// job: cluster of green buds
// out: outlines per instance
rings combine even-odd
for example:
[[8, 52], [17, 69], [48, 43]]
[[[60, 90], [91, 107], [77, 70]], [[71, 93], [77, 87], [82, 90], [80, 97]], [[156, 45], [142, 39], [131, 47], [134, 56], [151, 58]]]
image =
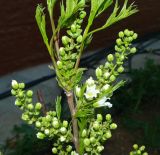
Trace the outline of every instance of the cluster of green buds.
[[129, 31], [127, 28], [126, 30], [119, 32], [119, 37], [116, 41], [115, 50], [116, 51], [114, 55], [113, 54], [109, 54], [107, 57], [107, 63], [106, 61], [105, 65], [100, 65], [96, 70], [96, 75], [98, 80], [101, 85], [107, 84], [111, 84], [112, 83], [116, 80], [118, 75], [123, 72], [124, 72], [124, 68], [123, 66], [124, 62], [128, 57], [128, 55], [136, 52], [137, 51], [135, 47], [132, 47], [132, 43], [136, 38], [137, 40], [138, 35], [132, 31]]
[[83, 129], [82, 133], [81, 134], [81, 138], [83, 141], [84, 147], [84, 151], [88, 154], [92, 153], [95, 154], [99, 155], [103, 150], [104, 149], [103, 145], [105, 141], [112, 137], [111, 130], [113, 130], [117, 128], [117, 125], [114, 123], [112, 123], [112, 119], [110, 114], [107, 114], [104, 122], [101, 114], [97, 114], [97, 118], [92, 121], [91, 122], [88, 129]]
[[132, 151], [131, 150], [130, 155], [148, 155], [147, 151], [146, 153], [145, 150], [145, 146], [140, 146], [140, 147], [136, 144], [134, 144], [133, 147], [134, 151]]
[[54, 139], [52, 140], [57, 141], [53, 144], [54, 146], [52, 152], [55, 154], [62, 154], [68, 152], [69, 154], [72, 150], [72, 146], [70, 145], [66, 145], [67, 143], [71, 143], [72, 141], [72, 137], [71, 128], [69, 124], [68, 125], [68, 121], [64, 120], [63, 122], [60, 121], [57, 116], [56, 111], [51, 111], [47, 112], [45, 117], [39, 117], [35, 123], [35, 125], [37, 129], [39, 132], [37, 134], [37, 138], [42, 139], [46, 138], [50, 139]]
[[67, 32], [68, 36], [62, 36], [62, 41], [63, 47], [60, 47], [59, 51], [60, 55], [60, 60], [57, 61], [58, 73], [58, 79], [61, 86], [67, 90], [71, 90], [79, 81], [77, 81], [78, 76], [77, 71], [74, 70], [75, 64], [79, 54], [81, 45], [83, 38], [82, 34], [82, 30], [81, 26], [83, 22], [83, 20], [86, 15], [86, 13], [83, 8], [79, 11], [79, 17], [77, 17], [75, 21], [68, 27], [69, 29]]
[[12, 84], [11, 94], [16, 97], [15, 105], [19, 107], [22, 111], [23, 109], [22, 119], [26, 121], [30, 124], [34, 123], [37, 119], [40, 113], [41, 113], [41, 109], [42, 107], [41, 103], [37, 102], [36, 104], [33, 104], [33, 98], [32, 100], [33, 95], [33, 91], [29, 90], [27, 91], [23, 90], [25, 89], [25, 84], [23, 83], [18, 83], [18, 82], [14, 80], [13, 79]]

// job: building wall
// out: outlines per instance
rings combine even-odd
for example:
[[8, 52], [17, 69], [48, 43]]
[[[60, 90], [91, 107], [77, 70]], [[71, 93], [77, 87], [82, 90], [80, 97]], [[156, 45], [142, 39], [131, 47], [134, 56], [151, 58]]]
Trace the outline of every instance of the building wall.
[[[5, 74], [17, 70], [50, 61], [49, 56], [43, 43], [39, 32], [34, 18], [35, 8], [38, 2], [39, 3], [43, 1], [41, 0], [36, 1], [32, 0], [15, 0], [17, 1], [9, 0], [1, 0], [0, 3], [1, 8], [0, 11], [0, 71], [0, 75]], [[88, 50], [91, 50], [109, 46], [114, 42], [117, 33], [121, 30], [126, 28], [133, 29], [138, 32], [140, 37], [153, 32], [160, 32], [160, 10], [159, 12], [160, 4], [160, 0], [136, 0], [136, 4], [138, 5], [140, 12], [133, 16], [115, 25], [108, 29], [96, 34], [93, 42]], [[95, 23], [95, 27], [102, 25], [107, 15], [105, 14]]]

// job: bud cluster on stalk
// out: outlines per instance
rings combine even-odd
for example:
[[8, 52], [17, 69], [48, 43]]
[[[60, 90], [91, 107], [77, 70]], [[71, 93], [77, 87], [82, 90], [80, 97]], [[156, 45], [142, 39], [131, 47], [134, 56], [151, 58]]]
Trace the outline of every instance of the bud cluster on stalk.
[[118, 36], [120, 37], [116, 40], [115, 51], [116, 51], [115, 54], [109, 54], [107, 57], [107, 63], [106, 61], [105, 65], [100, 65], [96, 70], [96, 76], [98, 80], [102, 87], [105, 84], [110, 84], [116, 81], [118, 75], [124, 72], [124, 66], [123, 68], [124, 62], [128, 57], [129, 54], [136, 53], [136, 51], [137, 51], [135, 47], [132, 47], [132, 43], [136, 38], [137, 40], [137, 34], [127, 29], [126, 30], [119, 32]]
[[86, 13], [83, 8], [79, 11], [79, 15], [76, 19], [71, 25], [67, 31], [68, 36], [62, 36], [62, 41], [63, 47], [60, 47], [59, 51], [60, 57], [61, 58], [57, 61], [58, 73], [58, 79], [61, 86], [67, 90], [71, 90], [77, 82], [77, 72], [74, 71], [75, 64], [79, 54], [82, 41], [83, 41], [82, 30], [81, 26], [84, 18], [86, 15]]
[[107, 114], [105, 120], [103, 120], [103, 116], [101, 114], [97, 114], [97, 118], [92, 120], [90, 124], [88, 129], [83, 129], [83, 131], [81, 133], [81, 138], [83, 142], [84, 146], [84, 151], [85, 149], [86, 154], [90, 154], [93, 153], [99, 155], [100, 155], [104, 148], [103, 143], [112, 137], [111, 130], [113, 130], [117, 128], [117, 125], [114, 123], [112, 123], [112, 119], [110, 114]]
[[[37, 138], [42, 139], [46, 138], [55, 140], [54, 141], [54, 142], [52, 150], [53, 154], [60, 154], [68, 152], [68, 153], [72, 151], [72, 146], [68, 144], [72, 142], [72, 137], [71, 128], [67, 121], [65, 120], [62, 122], [59, 120], [55, 111], [50, 111], [48, 112], [47, 112], [45, 117], [39, 117], [35, 123], [35, 125], [38, 131], [37, 136]], [[67, 144], [69, 145], [66, 145]]]
[[131, 150], [130, 155], [148, 155], [147, 151], [146, 153], [145, 150], [145, 146], [140, 146], [140, 147], [136, 144], [134, 144], [133, 147], [134, 151], [132, 151]]
[[26, 121], [30, 124], [34, 123], [37, 119], [40, 113], [41, 113], [41, 109], [42, 107], [41, 103], [37, 102], [36, 104], [33, 104], [33, 98], [32, 100], [33, 95], [33, 91], [31, 90], [27, 90], [29, 91], [24, 90], [25, 88], [25, 84], [23, 83], [18, 83], [18, 82], [14, 80], [13, 79], [12, 84], [11, 94], [16, 97], [15, 104], [16, 106], [20, 107], [21, 110], [23, 110], [22, 119]]

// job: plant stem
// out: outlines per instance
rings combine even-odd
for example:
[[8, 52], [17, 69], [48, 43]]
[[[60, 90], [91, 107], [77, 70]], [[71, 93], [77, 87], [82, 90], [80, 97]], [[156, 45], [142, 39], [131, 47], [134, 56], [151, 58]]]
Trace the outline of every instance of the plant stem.
[[73, 133], [73, 140], [77, 153], [79, 153], [79, 135], [78, 126], [78, 122], [76, 118], [75, 117], [76, 109], [74, 103], [73, 92], [66, 92], [67, 99], [69, 107], [71, 114], [72, 119]]
[[[56, 39], [60, 37], [58, 36], [57, 38], [56, 30], [54, 21], [53, 16], [53, 12], [50, 16], [51, 25], [53, 33], [53, 36], [52, 36], [54, 40], [55, 44], [55, 49], [58, 57], [59, 59], [59, 46], [58, 39]], [[59, 35], [59, 33], [57, 34]]]

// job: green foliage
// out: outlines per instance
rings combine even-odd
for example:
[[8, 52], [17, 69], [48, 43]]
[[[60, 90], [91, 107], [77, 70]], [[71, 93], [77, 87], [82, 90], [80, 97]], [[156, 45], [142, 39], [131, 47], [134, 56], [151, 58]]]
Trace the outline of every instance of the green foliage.
[[46, 23], [45, 18], [44, 9], [42, 5], [38, 5], [36, 11], [36, 15], [35, 16], [37, 23], [38, 26], [40, 31], [43, 38], [43, 40], [51, 56], [50, 46], [49, 48], [49, 46], [48, 39], [46, 31]]

